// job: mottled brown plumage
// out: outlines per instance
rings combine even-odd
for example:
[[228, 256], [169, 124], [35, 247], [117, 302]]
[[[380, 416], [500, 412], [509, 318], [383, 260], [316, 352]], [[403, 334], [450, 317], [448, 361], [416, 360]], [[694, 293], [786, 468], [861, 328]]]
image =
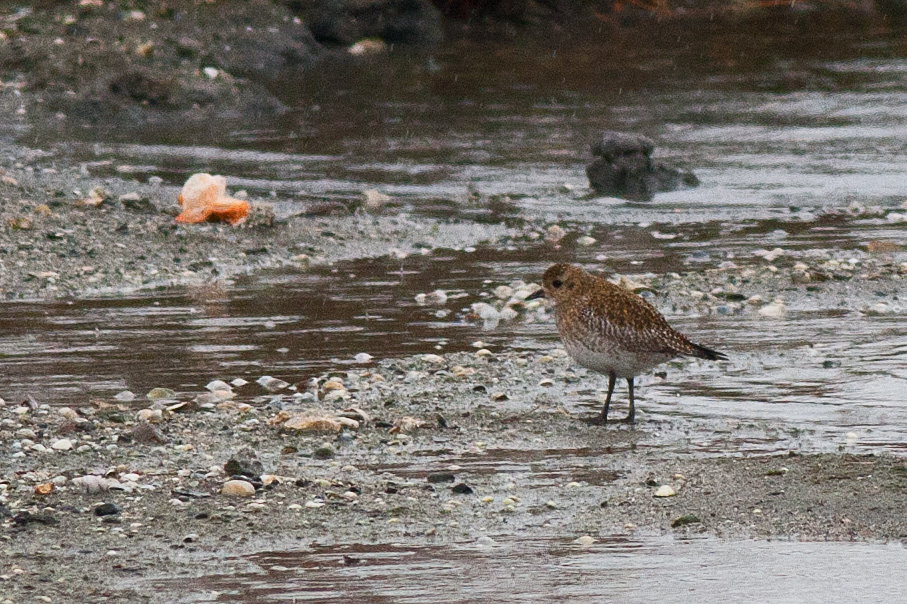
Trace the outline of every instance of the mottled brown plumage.
[[591, 274], [578, 267], [566, 264], [555, 264], [545, 272], [541, 289], [529, 298], [545, 296], [554, 301], [558, 331], [568, 353], [578, 363], [608, 376], [609, 382], [605, 405], [597, 423], [606, 423], [611, 398], [617, 377], [628, 381], [630, 409], [627, 421], [631, 422], [635, 420], [634, 377], [676, 356], [692, 356], [711, 360], [726, 359], [725, 355], [694, 343], [671, 327], [660, 313], [650, 304], [638, 295]]

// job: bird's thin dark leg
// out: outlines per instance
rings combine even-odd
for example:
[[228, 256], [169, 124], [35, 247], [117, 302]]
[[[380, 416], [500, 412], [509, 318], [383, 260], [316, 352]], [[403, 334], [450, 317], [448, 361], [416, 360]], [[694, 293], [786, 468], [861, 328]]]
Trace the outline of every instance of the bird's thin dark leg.
[[629, 413], [625, 421], [629, 423], [635, 423], [635, 411], [634, 388], [634, 378], [631, 377], [627, 379], [628, 384], [629, 402]]
[[608, 390], [605, 403], [601, 413], [593, 422], [594, 424], [603, 425], [607, 423], [608, 412], [612, 396], [616, 383], [616, 375], [612, 373], [608, 377]]

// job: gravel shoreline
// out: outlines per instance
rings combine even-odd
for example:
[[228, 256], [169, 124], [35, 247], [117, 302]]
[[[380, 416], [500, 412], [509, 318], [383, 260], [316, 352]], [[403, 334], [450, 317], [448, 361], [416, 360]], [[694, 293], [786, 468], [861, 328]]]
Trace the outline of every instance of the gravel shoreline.
[[[564, 408], [561, 393], [575, 381], [562, 349], [543, 353], [463, 353], [390, 360], [295, 386], [270, 380], [234, 386], [216, 382], [192, 401], [168, 400], [163, 388], [130, 402], [97, 402], [75, 410], [10, 404], [0, 407], [0, 442], [5, 443], [0, 476], [4, 569], [0, 576], [8, 602], [33, 601], [38, 596], [57, 601], [166, 602], [174, 594], [152, 593], [139, 586], [151, 578], [200, 573], [225, 557], [310, 543], [467, 542], [502, 534], [554, 538], [642, 534], [709, 535], [725, 538], [888, 541], [904, 539], [907, 529], [903, 490], [907, 483], [904, 461], [889, 455], [798, 454], [795, 438], [787, 455], [706, 457], [660, 451], [664, 432], [689, 433], [689, 419], [602, 428], [584, 423], [585, 411]], [[222, 491], [231, 479], [243, 482], [248, 496], [231, 496]], [[699, 370], [693, 362], [679, 373]]]

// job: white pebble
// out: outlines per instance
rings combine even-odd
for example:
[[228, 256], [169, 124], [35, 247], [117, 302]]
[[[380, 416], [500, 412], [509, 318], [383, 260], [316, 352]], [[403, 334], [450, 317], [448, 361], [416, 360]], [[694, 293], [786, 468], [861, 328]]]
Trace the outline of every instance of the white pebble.
[[229, 391], [233, 388], [225, 382], [221, 380], [215, 380], [208, 383], [205, 387], [209, 391], [213, 392], [221, 390], [225, 390]]
[[675, 490], [669, 485], [663, 485], [658, 488], [654, 494], [655, 497], [661, 497], [659, 498], [668, 497], [672, 497], [676, 495]]
[[51, 445], [51, 449], [58, 451], [68, 451], [73, 449], [73, 442], [69, 439], [64, 438], [56, 441]]

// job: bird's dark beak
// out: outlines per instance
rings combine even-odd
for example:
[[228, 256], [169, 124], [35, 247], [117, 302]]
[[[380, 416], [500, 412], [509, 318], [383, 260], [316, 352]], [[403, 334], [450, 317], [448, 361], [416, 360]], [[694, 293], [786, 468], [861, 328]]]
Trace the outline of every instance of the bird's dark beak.
[[544, 289], [539, 289], [525, 298], [525, 301], [533, 300], [546, 297], [545, 296], [544, 291]]

